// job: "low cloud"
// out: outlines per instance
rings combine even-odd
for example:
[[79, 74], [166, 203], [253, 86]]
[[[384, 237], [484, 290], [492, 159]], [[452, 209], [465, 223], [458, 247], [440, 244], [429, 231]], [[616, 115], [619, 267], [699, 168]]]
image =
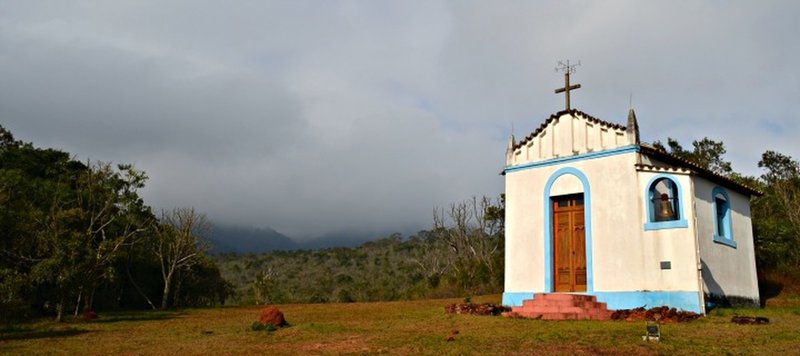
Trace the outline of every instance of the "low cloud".
[[513, 123], [520, 138], [563, 105], [563, 98], [552, 93], [562, 78], [552, 70], [557, 60], [569, 58], [583, 62], [573, 79], [584, 86], [573, 95], [574, 106], [602, 119], [622, 123], [632, 100], [646, 141], [676, 137], [685, 144], [705, 136], [724, 141], [737, 171], [758, 175], [756, 163], [762, 151], [772, 149], [800, 158], [800, 149], [790, 133], [798, 130], [795, 99], [800, 96], [800, 73], [788, 59], [800, 54], [800, 44], [791, 38], [798, 4], [734, 5], [703, 2], [680, 7], [631, 1], [615, 1], [596, 4], [546, 6], [530, 3], [465, 3], [429, 2], [418, 4], [360, 2], [243, 4], [138, 2], [134, 5], [9, 2], [0, 17], [0, 121], [21, 139], [75, 153], [79, 158], [133, 163], [151, 176], [143, 196], [154, 208], [193, 205], [219, 223], [272, 228], [291, 236], [311, 238], [350, 231], [362, 235], [429, 228], [432, 208], [475, 195], [497, 196], [503, 190], [502, 167], [507, 136]]

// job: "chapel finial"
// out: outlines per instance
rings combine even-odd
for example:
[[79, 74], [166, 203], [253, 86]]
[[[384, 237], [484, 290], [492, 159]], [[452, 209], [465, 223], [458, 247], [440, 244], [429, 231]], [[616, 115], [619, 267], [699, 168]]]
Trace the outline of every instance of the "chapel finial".
[[512, 129], [511, 133], [509, 137], [509, 141], [507, 146], [506, 155], [506, 162], [507, 164], [511, 164], [512, 158], [513, 157], [514, 147], [516, 144], [514, 133], [514, 128], [512, 122]]
[[635, 113], [632, 107], [629, 110], [627, 123], [626, 130], [629, 140], [631, 144], [640, 144], [639, 128]]
[[565, 85], [563, 88], [559, 88], [555, 90], [556, 94], [564, 92], [565, 94], [565, 110], [570, 111], [570, 90], [582, 88], [580, 84], [570, 86], [570, 79], [569, 81], [570, 74], [576, 71], [575, 67], [579, 66], [581, 64], [580, 61], [576, 64], [570, 64], [569, 60], [567, 60], [566, 63], [559, 61], [555, 70], [556, 72], [560, 71], [564, 72], [565, 81]]

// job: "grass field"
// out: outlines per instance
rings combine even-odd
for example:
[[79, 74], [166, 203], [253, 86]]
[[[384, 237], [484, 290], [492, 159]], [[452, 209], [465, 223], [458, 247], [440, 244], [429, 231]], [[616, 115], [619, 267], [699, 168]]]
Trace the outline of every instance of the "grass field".
[[[108, 313], [93, 321], [75, 321], [64, 323], [45, 321], [19, 326], [7, 326], [0, 331], [0, 354], [170, 354], [174, 355], [201, 354], [357, 354], [368, 353], [405, 354], [529, 354], [533, 353], [594, 354], [800, 354], [800, 308], [793, 306], [770, 307], [763, 309], [717, 309], [704, 318], [690, 323], [662, 325], [662, 341], [658, 343], [641, 341], [645, 331], [644, 322], [605, 321], [539, 321], [488, 316], [446, 315], [443, 306], [459, 299], [418, 301], [338, 304], [279, 305], [291, 326], [275, 331], [250, 331], [250, 325], [258, 318], [259, 306], [187, 310], [179, 312], [146, 312]], [[739, 325], [729, 322], [734, 313], [770, 317], [769, 325]], [[499, 296], [473, 298], [474, 302], [498, 302]], [[445, 341], [454, 330], [458, 331], [454, 341]]]

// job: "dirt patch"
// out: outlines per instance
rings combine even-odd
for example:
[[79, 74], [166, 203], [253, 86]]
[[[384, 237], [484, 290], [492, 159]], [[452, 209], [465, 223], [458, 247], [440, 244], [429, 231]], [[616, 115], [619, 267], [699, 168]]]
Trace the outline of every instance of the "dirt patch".
[[308, 352], [341, 353], [373, 353], [383, 351], [381, 350], [374, 350], [369, 342], [364, 337], [356, 336], [348, 336], [335, 341], [323, 342], [314, 342], [297, 345], [296, 351]]

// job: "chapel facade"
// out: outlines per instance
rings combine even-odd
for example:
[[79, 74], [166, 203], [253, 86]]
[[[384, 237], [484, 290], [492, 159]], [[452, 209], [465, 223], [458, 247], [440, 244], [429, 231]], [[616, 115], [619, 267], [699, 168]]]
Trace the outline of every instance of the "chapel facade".
[[758, 306], [759, 300], [749, 199], [762, 193], [685, 160], [640, 142], [638, 123], [634, 111], [630, 109], [626, 126], [605, 121], [570, 108], [552, 115], [533, 132], [517, 142], [512, 134], [508, 144], [504, 171], [506, 208], [505, 229], [506, 239], [504, 305], [518, 306], [538, 293], [570, 293], [591, 295], [611, 309], [650, 308], [664, 305], [703, 314], [710, 303]]

